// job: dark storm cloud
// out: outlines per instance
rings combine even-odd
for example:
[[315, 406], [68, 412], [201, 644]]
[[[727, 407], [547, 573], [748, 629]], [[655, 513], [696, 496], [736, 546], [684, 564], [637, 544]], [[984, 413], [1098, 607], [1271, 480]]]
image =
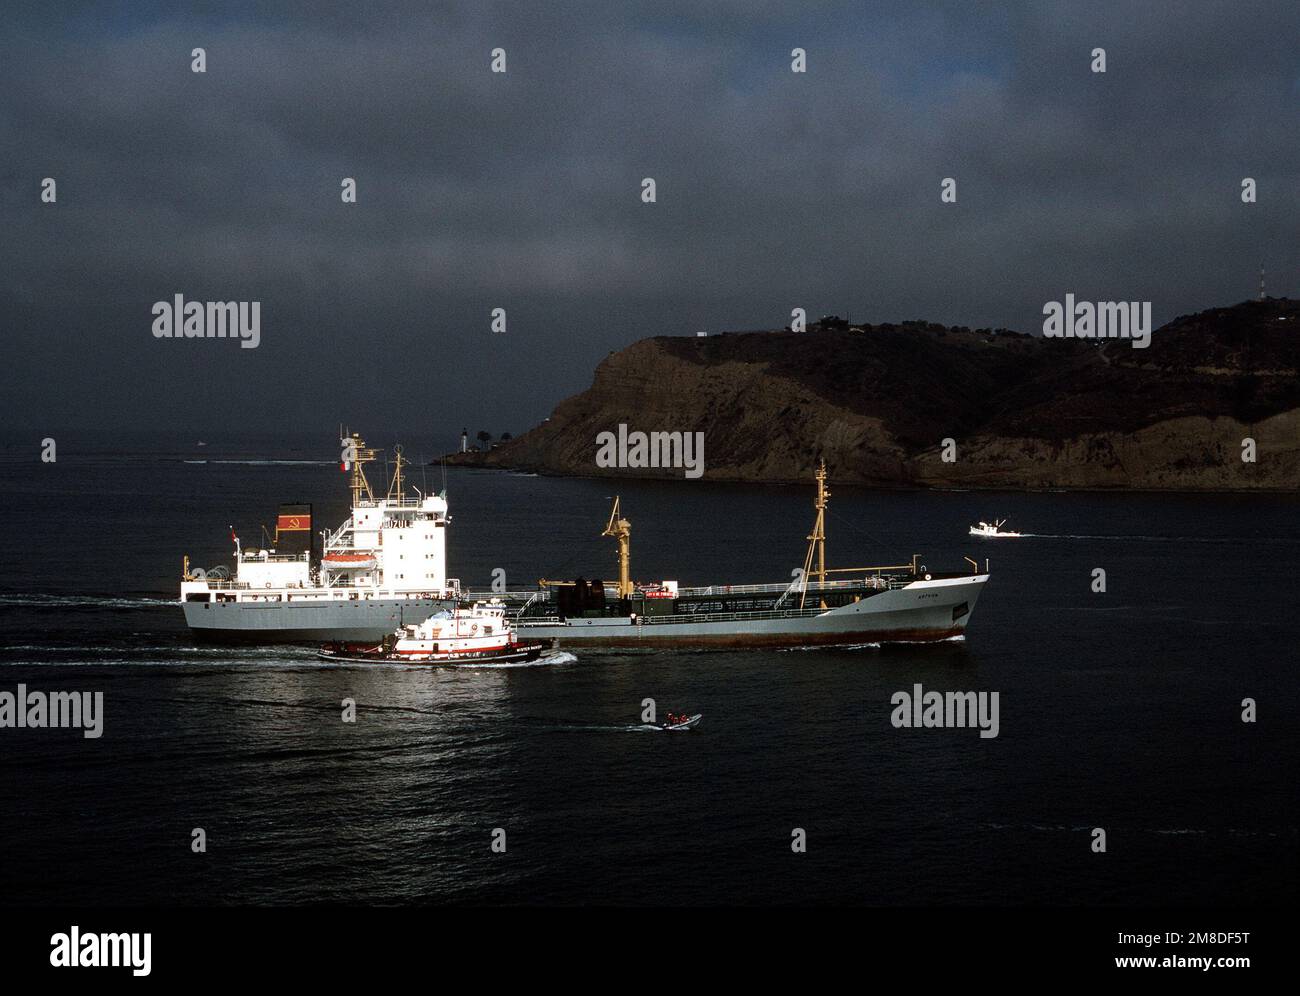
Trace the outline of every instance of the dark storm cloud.
[[[878, 321], [914, 318], [1034, 329], [1043, 301], [1064, 295], [1152, 299], [1157, 319], [1249, 297], [1259, 263], [1268, 264], [1274, 293], [1295, 293], [1298, 13], [1295, 5], [1025, 4], [1010, 12], [969, 4], [681, 5], [376, 4], [357, 14], [305, 5], [124, 8], [60, 19], [41, 8], [16, 17], [0, 50], [3, 242], [0, 312], [11, 348], [3, 378], [7, 417], [33, 425], [96, 416], [106, 424], [147, 424], [163, 410], [181, 425], [212, 425], [230, 410], [297, 422], [376, 421], [449, 437], [465, 422], [520, 431], [585, 383], [604, 352], [647, 334], [785, 324], [794, 305]], [[198, 299], [263, 301], [263, 344], [256, 350], [151, 338], [149, 306], [179, 291]], [[58, 206], [37, 203], [41, 177], [59, 179]], [[511, 331], [491, 337], [487, 312], [506, 306]], [[360, 204], [339, 203], [341, 177], [358, 178]], [[1260, 204], [1240, 204], [1243, 176], [1260, 182]], [[488, 73], [489, 50], [508, 50], [507, 75]], [[789, 72], [791, 47], [808, 49], [808, 74]], [[639, 203], [643, 176], [657, 179], [659, 204]], [[958, 204], [940, 205], [939, 182], [957, 178]], [[1107, 74], [1088, 72], [1090, 50], [1107, 49]], [[207, 49], [207, 75], [188, 71], [193, 47]]]

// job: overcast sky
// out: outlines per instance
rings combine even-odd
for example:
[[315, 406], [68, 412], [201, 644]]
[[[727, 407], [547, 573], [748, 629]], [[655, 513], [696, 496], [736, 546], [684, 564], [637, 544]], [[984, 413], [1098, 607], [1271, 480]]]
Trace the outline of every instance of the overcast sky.
[[[606, 352], [649, 335], [783, 326], [795, 306], [876, 322], [914, 319], [1038, 331], [1044, 301], [1063, 298], [1152, 300], [1155, 322], [1253, 297], [1262, 262], [1274, 295], [1300, 296], [1300, 3], [1022, 3], [1010, 12], [982, 3], [368, 3], [361, 5], [202, 3], [8, 6], [0, 53], [0, 414], [8, 425], [205, 429], [247, 422], [329, 434], [339, 421], [454, 440], [461, 426], [519, 433], [587, 384]], [[179, 292], [188, 299], [261, 301], [261, 344], [154, 338], [151, 305]], [[341, 203], [341, 178], [357, 179], [358, 203]], [[57, 204], [40, 203], [42, 178], [57, 179]], [[1241, 203], [1242, 178], [1258, 181], [1258, 204]], [[956, 178], [957, 204], [940, 203], [942, 178]], [[507, 309], [507, 333], [490, 332], [490, 311]], [[656, 179], [658, 203], [641, 203], [642, 178]], [[807, 50], [807, 73], [791, 73], [792, 48]], [[207, 50], [207, 73], [191, 72], [192, 48]], [[489, 71], [495, 47], [507, 50], [507, 73]], [[1095, 47], [1106, 49], [1106, 73], [1089, 69]]]

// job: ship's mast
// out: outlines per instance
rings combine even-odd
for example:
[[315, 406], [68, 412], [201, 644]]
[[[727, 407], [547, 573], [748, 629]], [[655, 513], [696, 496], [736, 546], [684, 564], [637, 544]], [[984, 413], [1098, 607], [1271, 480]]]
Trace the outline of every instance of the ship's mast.
[[618, 560], [619, 570], [618, 595], [620, 599], [631, 597], [634, 591], [633, 585], [630, 579], [630, 522], [620, 517], [620, 498], [616, 496], [607, 525], [601, 535], [617, 538], [618, 544]]
[[[802, 609], [806, 593], [807, 578], [815, 575], [820, 585], [824, 586], [826, 578], [825, 553], [825, 510], [831, 493], [826, 487], [827, 474], [824, 460], [820, 460], [815, 476], [818, 488], [814, 504], [817, 514], [812, 532], [808, 535], [809, 545], [804, 566], [804, 592], [799, 605]], [[814, 554], [816, 554], [817, 564], [816, 572], [811, 571]]]
[[394, 474], [387, 497], [390, 501], [395, 500], [400, 503], [404, 498], [402, 471], [404, 461], [402, 445], [394, 447], [396, 456], [396, 465]]
[[363, 493], [367, 500], [374, 502], [374, 496], [370, 485], [364, 473], [363, 468], [364, 463], [376, 460], [379, 454], [377, 450], [367, 447], [358, 433], [352, 433], [349, 439], [344, 441], [351, 443], [354, 456], [352, 462], [350, 487], [352, 494], [352, 507], [361, 505]]
[[819, 583], [824, 583], [826, 578], [825, 555], [825, 527], [824, 523], [825, 511], [830, 494], [826, 487], [827, 473], [824, 460], [822, 460], [815, 475], [817, 486], [817, 493], [815, 501], [815, 507], [817, 514], [813, 532], [808, 538], [810, 542], [816, 545], [818, 565], [817, 574]]

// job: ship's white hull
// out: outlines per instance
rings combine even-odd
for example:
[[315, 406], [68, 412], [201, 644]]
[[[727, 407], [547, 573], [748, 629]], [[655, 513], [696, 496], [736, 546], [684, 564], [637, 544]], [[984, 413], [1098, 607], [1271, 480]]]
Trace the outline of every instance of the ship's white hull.
[[313, 643], [378, 641], [407, 623], [420, 622], [438, 611], [454, 608], [455, 600], [414, 596], [350, 599], [222, 602], [218, 601], [182, 602], [186, 621], [196, 639], [205, 642], [240, 643]]

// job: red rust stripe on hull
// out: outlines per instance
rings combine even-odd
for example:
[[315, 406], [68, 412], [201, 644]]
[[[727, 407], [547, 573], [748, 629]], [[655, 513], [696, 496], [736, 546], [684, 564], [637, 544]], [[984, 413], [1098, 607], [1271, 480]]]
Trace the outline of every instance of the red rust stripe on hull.
[[938, 642], [964, 634], [964, 627], [956, 626], [942, 630], [924, 629], [789, 635], [781, 634], [753, 634], [697, 635], [677, 637], [643, 635], [618, 636], [610, 635], [569, 637], [563, 634], [558, 635], [561, 646], [584, 647], [700, 649], [765, 648], [790, 648], [806, 646], [830, 646], [869, 643], [910, 642]]
[[427, 657], [448, 658], [459, 656], [482, 656], [524, 653], [542, 649], [540, 645], [532, 644], [514, 643], [485, 648], [474, 648], [439, 650], [436, 654], [431, 650], [394, 650], [390, 652], [393, 657], [418, 657], [422, 659]]

